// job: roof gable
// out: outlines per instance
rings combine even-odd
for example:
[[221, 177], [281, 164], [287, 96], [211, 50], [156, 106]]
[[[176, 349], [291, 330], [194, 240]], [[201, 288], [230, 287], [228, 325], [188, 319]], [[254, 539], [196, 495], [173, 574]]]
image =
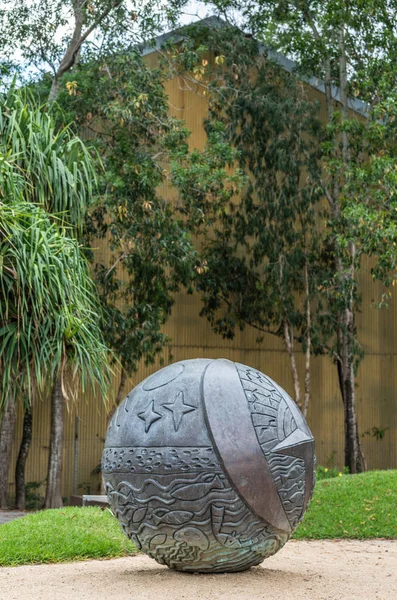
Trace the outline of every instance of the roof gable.
[[[160, 50], [166, 42], [171, 42], [178, 43], [189, 37], [182, 32], [189, 27], [196, 25], [215, 29], [219, 29], [227, 26], [227, 23], [217, 16], [213, 15], [169, 32], [157, 36], [153, 41], [153, 45], [148, 45], [141, 48], [142, 55], [145, 56], [156, 52]], [[262, 55], [266, 54], [269, 58], [290, 72], [298, 72], [298, 64], [293, 60], [278, 52], [268, 48], [263, 44], [259, 44], [259, 50]], [[356, 98], [349, 97], [348, 104], [350, 109], [364, 117], [368, 117], [368, 106], [362, 101]], [[314, 76], [310, 77], [300, 76], [301, 80], [310, 86], [325, 95], [325, 84], [323, 80]], [[331, 90], [333, 100], [340, 103], [340, 90], [338, 86], [332, 85]]]

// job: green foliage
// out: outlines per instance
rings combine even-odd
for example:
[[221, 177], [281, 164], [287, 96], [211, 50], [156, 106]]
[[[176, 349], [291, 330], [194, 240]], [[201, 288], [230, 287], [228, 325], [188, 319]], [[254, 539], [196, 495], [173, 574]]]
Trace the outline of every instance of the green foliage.
[[[225, 16], [237, 8], [241, 10], [244, 26], [271, 49], [276, 49], [297, 60], [297, 72], [305, 81], [314, 76], [334, 88], [329, 88], [332, 98], [327, 99], [327, 124], [320, 138], [323, 169], [322, 182], [323, 191], [336, 207], [330, 210], [327, 224], [329, 240], [333, 247], [334, 260], [340, 260], [345, 271], [360, 267], [361, 256], [374, 256], [373, 278], [381, 280], [387, 287], [393, 283], [396, 266], [397, 221], [396, 200], [397, 179], [394, 166], [397, 158], [396, 134], [397, 112], [396, 92], [397, 18], [391, 2], [363, 2], [359, 0], [343, 4], [337, 0], [323, 3], [314, 0], [286, 2], [265, 1], [248, 3], [235, 0], [221, 3]], [[341, 277], [337, 279], [330, 277], [327, 283], [328, 292], [336, 314], [342, 310], [352, 294], [357, 307], [359, 300], [355, 278]], [[343, 105], [345, 95], [350, 97], [349, 104], [359, 112], [347, 112]], [[344, 74], [341, 51], [342, 47], [348, 66], [348, 73]], [[354, 244], [354, 257], [350, 252], [349, 245]]]
[[[0, 5], [0, 37], [2, 41], [2, 52], [0, 56], [0, 63], [9, 69], [17, 68], [19, 62], [23, 62], [26, 77], [34, 77], [38, 72], [54, 78], [61, 66], [71, 69], [76, 59], [75, 55], [67, 55], [70, 49], [83, 58], [109, 54], [112, 51], [128, 51], [138, 44], [149, 40], [166, 26], [174, 25], [178, 18], [180, 9], [186, 2], [182, 0], [169, 0], [165, 3], [159, 3], [155, 0], [140, 1], [108, 0], [87, 1], [83, 0], [11, 0]], [[14, 61], [9, 60], [14, 56]]]
[[[207, 136], [207, 142], [203, 151], [195, 150], [189, 152], [187, 146], [176, 146], [171, 153], [172, 183], [179, 190], [181, 201], [180, 209], [184, 215], [187, 228], [203, 238], [204, 244], [209, 238], [209, 243], [219, 235], [218, 228], [219, 222], [226, 218], [230, 210], [231, 203], [246, 181], [243, 173], [240, 169], [236, 169], [234, 164], [238, 157], [238, 153], [231, 145], [227, 137], [225, 124], [220, 121], [215, 121], [207, 124], [206, 130]], [[213, 227], [217, 228], [212, 232]]]
[[[209, 114], [206, 122], [207, 146], [201, 157], [204, 167], [195, 155], [191, 156], [182, 167], [173, 167], [173, 181], [181, 190], [188, 215], [188, 222], [200, 236], [202, 261], [206, 267], [196, 283], [205, 304], [201, 314], [207, 317], [215, 331], [227, 338], [233, 338], [236, 329], [243, 329], [248, 325], [258, 329], [258, 340], [267, 333], [302, 342], [303, 347], [314, 345], [316, 352], [323, 352], [328, 333], [316, 315], [324, 312], [318, 292], [325, 270], [322, 252], [322, 243], [317, 223], [322, 192], [319, 179], [318, 146], [315, 138], [320, 128], [316, 115], [318, 107], [309, 103], [295, 76], [264, 57], [258, 44], [235, 29], [225, 27], [217, 31], [192, 29], [191, 36], [173, 52], [174, 67], [185, 77], [197, 80], [209, 99]], [[317, 302], [317, 313], [308, 316], [310, 302]], [[208, 156], [215, 162], [208, 171]], [[193, 65], [201, 65], [199, 72]]]
[[26, 510], [38, 510], [43, 504], [44, 499], [39, 492], [43, 482], [32, 481], [34, 482], [29, 482], [25, 485], [26, 503]]
[[121, 530], [117, 521], [108, 510], [103, 511], [95, 507], [65, 507], [65, 508], [37, 512], [20, 519], [1, 525], [0, 546], [0, 566], [9, 566], [36, 563], [52, 563], [76, 560], [84, 560], [92, 558], [110, 558], [135, 554], [136, 549]]
[[102, 159], [104, 168], [100, 173], [98, 206], [91, 212], [88, 226], [92, 244], [96, 244], [95, 238], [105, 238], [111, 250], [110, 256], [95, 263], [95, 275], [105, 312], [103, 327], [107, 342], [115, 351], [125, 372], [131, 375], [142, 358], [151, 363], [169, 339], [160, 330], [170, 313], [175, 293], [182, 286], [190, 286], [197, 258], [189, 236], [166, 187], [168, 175], [167, 164], [171, 150], [175, 148], [187, 148], [186, 140], [188, 133], [183, 124], [168, 115], [168, 100], [163, 87], [163, 77], [160, 71], [147, 68], [138, 54], [133, 52], [126, 55], [112, 55], [102, 61], [83, 64], [72, 75], [78, 90], [76, 95], [68, 94], [66, 84], [59, 96], [60, 104], [90, 135]]
[[388, 427], [384, 427], [373, 426], [373, 427], [368, 429], [364, 432], [362, 434], [363, 437], [367, 435], [373, 437], [378, 441], [382, 440], [384, 437], [386, 433], [390, 428]]
[[12, 157], [12, 163], [15, 174], [13, 178], [3, 177], [0, 196], [11, 198], [14, 193], [16, 175], [20, 180], [20, 194], [23, 200], [42, 206], [47, 212], [57, 216], [57, 224], [66, 226], [75, 233], [81, 233], [84, 217], [92, 197], [93, 187], [96, 182], [96, 174], [89, 148], [75, 135], [70, 126], [57, 127], [53, 116], [47, 112], [46, 105], [38, 106], [33, 96], [26, 91], [17, 91], [13, 85], [7, 94], [0, 97], [0, 151], [3, 157]]
[[92, 158], [82, 141], [74, 137], [68, 128], [57, 128], [54, 120], [43, 107], [36, 106], [32, 97], [12, 88], [9, 93], [0, 98], [0, 254], [1, 260], [0, 283], [0, 363], [2, 392], [1, 401], [5, 401], [9, 392], [13, 394], [23, 392], [27, 401], [31, 399], [35, 385], [40, 393], [59, 370], [71, 369], [70, 394], [76, 395], [78, 379], [83, 388], [98, 383], [105, 396], [109, 381], [108, 354], [99, 325], [101, 311], [95, 287], [89, 273], [88, 264], [77, 241], [69, 236], [80, 229], [90, 200], [95, 173]]
[[384, 538], [397, 539], [397, 515], [395, 509], [395, 500], [397, 492], [397, 471], [373, 471], [362, 474], [342, 476], [317, 482], [312, 501], [302, 523], [294, 534], [294, 539], [331, 539], [335, 538], [358, 539]]
[[[228, 303], [240, 324], [251, 323], [278, 331], [285, 318], [297, 330], [305, 330], [304, 303], [299, 307], [295, 299], [295, 294], [304, 292], [304, 267], [307, 262], [314, 268], [315, 260], [319, 253], [319, 240], [315, 227], [314, 208], [319, 199], [319, 187], [316, 178], [317, 165], [309, 144], [303, 137], [313, 126], [313, 112], [301, 93], [294, 78], [277, 66], [263, 60], [255, 43], [239, 35], [226, 41], [222, 35], [218, 42], [218, 53], [223, 49], [226, 59], [222, 74], [224, 81], [223, 86], [214, 85], [210, 108], [210, 119], [223, 119], [230, 142], [238, 150], [238, 160], [249, 181], [243, 192], [239, 206], [231, 208], [229, 219], [223, 225], [222, 236], [210, 260], [223, 260], [227, 253], [222, 250], [227, 240], [232, 266], [239, 263], [244, 254], [244, 269], [240, 277], [232, 278], [225, 298]], [[214, 299], [216, 304], [217, 291], [209, 289], [208, 314], [213, 315]], [[311, 292], [316, 289], [316, 277], [311, 272]], [[217, 265], [217, 272], [228, 272], [227, 265]]]
[[[328, 349], [338, 368], [338, 377], [345, 408], [345, 459], [352, 473], [362, 470], [364, 463], [361, 453], [354, 399], [356, 370], [363, 355], [357, 335], [355, 317], [360, 304], [358, 289], [358, 274], [364, 257], [372, 257], [372, 276], [388, 287], [395, 281], [396, 267], [397, 224], [395, 163], [397, 158], [395, 129], [396, 125], [397, 19], [393, 3], [387, 0], [365, 2], [361, 0], [345, 3], [335, 0], [324, 2], [313, 0], [281, 2], [273, 0], [248, 1], [242, 0], [215, 0], [215, 4], [231, 22], [238, 11], [240, 26], [265, 43], [265, 51], [278, 50], [296, 60], [296, 70], [303, 81], [316, 86], [320, 83], [325, 95], [324, 126], [316, 137], [319, 144], [318, 159], [321, 165], [320, 184], [328, 205], [324, 221], [324, 252], [329, 268], [321, 284], [323, 301], [326, 305], [326, 319], [321, 328], [330, 338]], [[378, 302], [379, 307], [386, 303], [391, 292], [387, 291]]]
[[344, 475], [348, 475], [349, 473], [346, 466], [342, 471], [337, 467], [334, 466], [326, 467], [318, 465], [316, 469], [316, 481], [320, 481], [324, 479], [331, 479], [336, 477], [340, 477]]
[[98, 327], [99, 307], [93, 282], [90, 278], [87, 264], [76, 241], [63, 235], [44, 210], [31, 203], [16, 201], [10, 198], [7, 203], [0, 203], [0, 251], [1, 261], [0, 284], [0, 364], [2, 393], [1, 398], [4, 403], [10, 391], [24, 391], [26, 399], [30, 399], [34, 382], [41, 391], [61, 365], [65, 369], [69, 364], [72, 369], [72, 387], [76, 386], [76, 379], [81, 378], [83, 389], [89, 384], [94, 385], [97, 381], [105, 394], [108, 382], [107, 359], [108, 351], [102, 340], [102, 335]]

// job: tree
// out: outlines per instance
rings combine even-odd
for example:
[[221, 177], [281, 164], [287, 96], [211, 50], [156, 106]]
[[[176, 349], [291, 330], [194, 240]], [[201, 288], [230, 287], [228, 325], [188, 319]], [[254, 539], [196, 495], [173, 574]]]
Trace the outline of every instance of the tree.
[[161, 330], [170, 313], [176, 291], [182, 286], [189, 288], [196, 263], [196, 254], [185, 226], [178, 215], [175, 204], [167, 198], [167, 164], [170, 151], [180, 145], [187, 148], [186, 139], [188, 132], [181, 123], [168, 115], [168, 100], [163, 87], [164, 76], [159, 70], [147, 68], [137, 52], [121, 55], [109, 55], [106, 60], [81, 63], [73, 75], [79, 93], [68, 94], [66, 85], [58, 98], [69, 118], [77, 121], [84, 132], [88, 132], [101, 157], [104, 167], [100, 175], [98, 205], [90, 215], [88, 229], [92, 245], [97, 244], [95, 238], [105, 238], [111, 250], [109, 258], [94, 257], [95, 275], [104, 310], [103, 328], [108, 345], [113, 349], [121, 367], [120, 384], [115, 400], [115, 407], [122, 399], [126, 380], [137, 370], [140, 359], [151, 364], [169, 340]]
[[[4, 413], [3, 420], [13, 409], [15, 399], [23, 396], [28, 404], [36, 391], [44, 392], [48, 383], [56, 373], [62, 389], [71, 394], [66, 383], [66, 371], [71, 368], [71, 388], [76, 386], [80, 378], [82, 389], [97, 382], [105, 394], [108, 382], [107, 350], [98, 327], [98, 311], [93, 284], [89, 276], [87, 265], [76, 241], [64, 236], [43, 210], [31, 204], [12, 199], [6, 195], [0, 205], [0, 242], [2, 261], [0, 312], [2, 326], [0, 331], [1, 347], [0, 365], [2, 376], [2, 402]], [[2, 508], [5, 504], [8, 476], [7, 465], [3, 466], [0, 478]], [[52, 434], [51, 445], [62, 448], [62, 421], [61, 416], [55, 432], [61, 438], [58, 445]], [[60, 494], [60, 482], [57, 477], [53, 484], [56, 494]], [[7, 443], [3, 427], [1, 438], [3, 444]], [[61, 498], [51, 502], [59, 505]], [[63, 406], [63, 393], [59, 407]]]
[[[126, 378], [136, 370], [139, 361], [153, 362], [169, 339], [160, 330], [170, 313], [174, 294], [182, 284], [188, 287], [194, 271], [196, 253], [172, 203], [155, 189], [167, 178], [166, 164], [169, 146], [184, 142], [188, 132], [177, 120], [169, 118], [167, 98], [162, 85], [163, 79], [159, 72], [145, 68], [136, 48], [129, 52], [130, 44], [136, 45], [138, 35], [111, 35], [109, 29], [101, 49], [87, 50], [74, 64], [72, 73], [64, 70], [62, 88], [58, 74], [56, 91], [59, 102], [67, 111], [67, 120], [74, 120], [87, 131], [101, 154], [104, 170], [99, 165], [101, 193], [98, 206], [89, 217], [89, 236], [107, 238], [114, 253], [109, 263], [99, 261], [95, 268], [97, 281], [106, 315], [101, 323], [108, 342], [120, 359], [121, 375], [116, 404], [121, 400]], [[144, 30], [147, 35], [158, 25], [148, 4]], [[44, 78], [36, 86], [48, 96], [48, 79]], [[139, 30], [142, 34], [142, 19], [138, 18]], [[60, 114], [60, 123], [65, 122], [65, 116]], [[123, 53], [115, 51], [122, 46]]]
[[77, 65], [81, 57], [102, 57], [118, 51], [128, 52], [138, 44], [151, 39], [166, 24], [175, 24], [185, 0], [169, 0], [165, 5], [151, 0], [140, 2], [128, 2], [123, 0], [59, 0], [55, 2], [48, 0], [13, 1], [0, 3], [0, 36], [3, 42], [3, 62], [17, 50], [27, 71], [45, 74], [50, 70], [51, 83], [49, 97], [50, 103], [57, 98], [62, 77]]
[[[90, 199], [91, 183], [95, 176], [91, 158], [83, 143], [66, 127], [56, 132], [54, 119], [41, 108], [35, 107], [31, 98], [13, 90], [2, 100], [0, 113], [1, 149], [2, 157], [12, 157], [2, 164], [8, 165], [1, 187], [4, 205], [3, 246], [3, 283], [1, 303], [2, 317], [2, 338], [1, 355], [4, 399], [10, 392], [13, 397], [24, 395], [30, 410], [33, 390], [43, 391], [50, 378], [54, 378], [52, 398], [51, 435], [46, 501], [46, 506], [62, 506], [60, 486], [63, 423], [62, 416], [65, 393], [64, 372], [68, 364], [74, 365], [73, 378], [81, 374], [83, 388], [89, 383], [99, 382], [103, 391], [108, 376], [106, 348], [103, 343], [98, 323], [99, 312], [94, 289], [87, 270], [87, 265], [77, 242], [66, 235], [81, 230], [81, 222]], [[27, 454], [26, 434], [17, 467], [17, 497], [20, 505], [24, 504], [24, 481], [22, 475]], [[18, 243], [14, 246], [7, 237], [10, 233]], [[7, 221], [15, 208], [15, 221]], [[95, 318], [95, 323], [88, 327], [88, 318]], [[45, 233], [52, 219], [53, 224], [49, 229], [47, 239]], [[29, 432], [29, 411], [25, 423]], [[34, 212], [41, 204], [43, 212]], [[12, 401], [7, 405], [12, 411]]]
[[[321, 159], [324, 167], [321, 183], [328, 206], [327, 230], [326, 235], [334, 271], [325, 287], [329, 307], [333, 315], [335, 339], [331, 354], [336, 362], [345, 414], [345, 464], [353, 474], [365, 468], [360, 446], [355, 401], [356, 371], [362, 354], [356, 332], [355, 315], [359, 302], [357, 276], [363, 256], [370, 255], [378, 259], [372, 274], [389, 286], [393, 278], [389, 272], [396, 262], [393, 249], [395, 225], [394, 202], [395, 187], [391, 172], [395, 159], [394, 131], [396, 99], [396, 17], [393, 4], [386, 0], [375, 2], [352, 1], [347, 3], [336, 0], [324, 3], [314, 0], [242, 2], [232, 0], [218, 5], [225, 16], [229, 10], [239, 10], [240, 23], [270, 46], [296, 57], [301, 76], [309, 78], [314, 75], [323, 81], [326, 101], [326, 123], [323, 134]], [[363, 223], [371, 223], [370, 234]]]
[[[181, 188], [190, 211], [201, 211], [195, 231], [200, 236], [201, 253], [207, 265], [205, 272], [197, 280], [204, 304], [202, 315], [207, 317], [215, 331], [230, 339], [237, 328], [254, 327], [260, 341], [265, 333], [277, 336], [283, 340], [290, 359], [296, 402], [306, 415], [310, 393], [310, 357], [314, 345], [315, 352], [322, 352], [324, 330], [317, 317], [319, 310], [312, 311], [313, 304], [319, 305], [318, 288], [324, 275], [320, 238], [316, 221], [321, 195], [317, 157], [318, 147], [312, 136], [319, 127], [316, 106], [310, 105], [296, 77], [262, 55], [258, 43], [234, 28], [225, 27], [217, 31], [193, 28], [189, 39], [173, 52], [182, 64], [182, 76], [187, 77], [186, 69], [189, 65], [201, 65], [193, 68], [193, 78], [200, 76], [200, 84], [209, 99], [209, 113], [206, 124], [210, 144], [215, 143], [214, 134], [234, 148], [236, 163], [244, 177], [245, 182], [239, 199], [208, 200], [203, 189], [203, 175], [199, 173], [193, 186], [191, 178], [197, 176], [189, 159], [183, 173], [175, 167], [176, 183]], [[305, 352], [305, 390], [302, 394], [294, 346], [295, 340], [301, 343]], [[212, 66], [206, 58], [209, 54], [215, 57]], [[217, 147], [217, 155], [227, 157]], [[204, 74], [209, 84], [201, 81]]]

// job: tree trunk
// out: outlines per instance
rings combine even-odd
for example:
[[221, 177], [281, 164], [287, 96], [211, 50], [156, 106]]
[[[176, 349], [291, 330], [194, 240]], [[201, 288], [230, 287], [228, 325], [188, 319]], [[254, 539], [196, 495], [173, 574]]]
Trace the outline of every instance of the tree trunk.
[[48, 101], [50, 103], [54, 102], [58, 96], [60, 88], [60, 78], [56, 75], [55, 75], [51, 85]]
[[[283, 318], [284, 340], [290, 360], [295, 396], [295, 401], [298, 407], [302, 410], [301, 395], [299, 377], [293, 345], [294, 342], [293, 333], [290, 329], [290, 325], [286, 311]], [[280, 297], [281, 301], [284, 294], [283, 288], [284, 274], [283, 276], [284, 257], [280, 252], [279, 259], [279, 280], [278, 284]]]
[[52, 83], [48, 99], [50, 103], [55, 101], [58, 95], [60, 87], [60, 80], [64, 74], [74, 66], [78, 54], [80, 50], [84, 17], [81, 5], [83, 3], [79, 0], [73, 2], [73, 9], [75, 22], [73, 34], [68, 46], [55, 75]]
[[16, 414], [14, 399], [9, 398], [7, 405], [4, 408], [3, 415], [0, 427], [0, 508], [3, 509], [8, 507], [8, 481], [12, 448], [15, 434]]
[[353, 289], [354, 281], [354, 268], [355, 248], [354, 243], [349, 243], [349, 250], [351, 265], [347, 273], [339, 257], [336, 261], [336, 270], [338, 274], [340, 289], [349, 290], [345, 308], [340, 313], [338, 317], [337, 335], [338, 357], [336, 362], [337, 366], [339, 386], [344, 407], [345, 460], [345, 466], [348, 467], [350, 473], [357, 473], [365, 470], [365, 462], [360, 443], [355, 403], [355, 373], [354, 369], [355, 345], [355, 322]]
[[[121, 372], [121, 376], [117, 394], [113, 405], [107, 417], [107, 424], [109, 424], [114, 414], [124, 397], [124, 392], [125, 386], [127, 379], [127, 374], [124, 368], [122, 366]], [[106, 494], [106, 488], [104, 479], [101, 473], [101, 483], [100, 490], [101, 494]]]
[[305, 388], [303, 410], [303, 416], [307, 416], [308, 407], [310, 399], [310, 379], [311, 357], [311, 311], [310, 296], [309, 275], [307, 262], [305, 262], [305, 284], [306, 306], [306, 342], [305, 365], [305, 383], [304, 381]]
[[349, 252], [351, 259], [351, 265], [347, 275], [343, 270], [343, 266], [338, 260], [338, 272], [340, 277], [342, 289], [349, 289], [349, 294], [347, 305], [340, 316], [337, 334], [339, 355], [338, 374], [344, 408], [345, 457], [345, 464], [351, 474], [362, 472], [365, 468], [365, 463], [361, 448], [359, 436], [355, 402], [355, 373], [354, 368], [355, 346], [355, 322], [353, 289], [355, 248], [354, 243], [349, 243]]
[[[351, 474], [362, 472], [365, 467], [364, 459], [362, 454], [358, 431], [358, 426], [355, 403], [355, 378], [353, 361], [351, 349], [348, 348], [348, 343], [344, 334], [342, 334], [344, 348], [341, 353], [340, 378], [342, 397], [344, 401], [344, 422], [345, 444], [345, 464]], [[352, 315], [347, 315], [349, 319]]]
[[121, 376], [117, 394], [113, 405], [108, 415], [107, 420], [107, 421], [109, 425], [110, 421], [122, 400], [124, 399], [124, 392], [125, 386], [127, 379], [127, 374], [124, 368], [122, 368], [121, 371]]
[[[365, 464], [361, 449], [359, 437], [355, 401], [355, 374], [354, 369], [355, 347], [355, 314], [354, 295], [355, 259], [356, 249], [354, 243], [350, 242], [348, 248], [348, 263], [343, 263], [341, 257], [345, 252], [335, 242], [336, 268], [341, 297], [345, 299], [345, 305], [339, 309], [337, 319], [338, 356], [337, 361], [338, 377], [344, 408], [345, 460], [345, 464], [351, 473], [357, 473], [364, 470]], [[342, 168], [339, 176], [333, 176], [333, 198], [328, 197], [333, 216], [337, 221], [340, 217], [340, 185], [344, 183], [344, 176], [351, 160], [349, 142], [347, 131], [342, 130], [341, 134], [342, 142]], [[348, 91], [347, 68], [344, 27], [342, 23], [339, 30], [339, 85], [342, 123], [348, 119]], [[326, 98], [329, 120], [332, 115], [331, 100], [328, 91]], [[330, 76], [329, 65], [326, 61], [326, 77]]]
[[25, 472], [25, 467], [32, 439], [32, 404], [26, 407], [24, 415], [23, 428], [23, 433], [17, 461], [15, 471], [16, 499], [16, 508], [23, 510], [26, 508]]
[[116, 0], [108, 5], [103, 11], [83, 33], [83, 28], [85, 20], [84, 11], [85, 0], [73, 0], [74, 24], [74, 30], [71, 39], [64, 55], [54, 77], [50, 91], [48, 100], [50, 103], [55, 101], [58, 95], [60, 88], [60, 80], [65, 73], [72, 69], [78, 60], [82, 45], [93, 31], [97, 28], [110, 13], [119, 6], [121, 0]]
[[60, 371], [55, 380], [51, 397], [51, 431], [46, 493], [44, 505], [45, 508], [59, 508], [63, 506], [61, 490], [62, 459], [63, 443], [63, 409], [64, 401], [62, 389], [62, 379]]
[[291, 369], [292, 373], [295, 396], [295, 401], [298, 407], [302, 410], [301, 393], [300, 389], [299, 376], [293, 346], [293, 337], [290, 333], [288, 321], [285, 319], [283, 324], [284, 326], [284, 337], [291, 364]]
[[332, 92], [332, 77], [331, 64], [331, 60], [328, 56], [324, 61], [325, 67], [325, 85], [326, 103], [328, 122], [331, 123], [333, 117]]
[[[339, 35], [339, 48], [340, 52], [339, 61], [340, 96], [342, 118], [342, 122], [345, 122], [349, 118], [348, 109], [348, 89], [347, 68], [347, 64], [345, 42], [345, 35], [344, 26], [341, 24]], [[351, 159], [350, 154], [348, 134], [346, 130], [342, 130], [342, 156], [344, 167], [346, 168]]]
[[[341, 321], [342, 327], [339, 336], [341, 340], [340, 347], [341, 368], [340, 372], [343, 389], [342, 396], [344, 400], [345, 463], [351, 473], [358, 473], [363, 471], [365, 466], [359, 438], [355, 401], [355, 374], [354, 370], [355, 342], [355, 324], [353, 287], [355, 274], [356, 247], [353, 242], [349, 242], [348, 247], [350, 264], [347, 274], [343, 272], [343, 267], [339, 269], [341, 285], [341, 289], [348, 289], [349, 293], [346, 307], [341, 314]], [[340, 24], [339, 33], [339, 80], [342, 124], [349, 119], [348, 108], [348, 90], [347, 67], [344, 24]], [[349, 141], [347, 130], [342, 129], [342, 159], [345, 172], [351, 161]], [[343, 175], [341, 180], [343, 183]]]

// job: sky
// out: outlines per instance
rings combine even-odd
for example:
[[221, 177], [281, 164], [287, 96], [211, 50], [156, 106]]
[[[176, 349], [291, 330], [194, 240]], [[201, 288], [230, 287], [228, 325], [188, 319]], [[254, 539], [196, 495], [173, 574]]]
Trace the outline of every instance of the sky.
[[[11, 49], [0, 43], [0, 61], [9, 62], [19, 65], [20, 73], [18, 77], [19, 83], [27, 79], [34, 79], [41, 73], [52, 71], [51, 67], [44, 61], [39, 61], [34, 64], [23, 55], [21, 48], [16, 45]], [[212, 14], [211, 9], [202, 2], [195, 0], [191, 0], [184, 8], [179, 20], [181, 25], [185, 25], [194, 22]], [[34, 5], [40, 4], [40, 0], [0, 0], [0, 11], [4, 10], [8, 10], [14, 6], [23, 5], [30, 7], [34, 15]], [[54, 39], [55, 45], [61, 44], [62, 39], [67, 35], [71, 34], [74, 23], [71, 19], [69, 24], [63, 27], [58, 27], [54, 34]], [[130, 4], [132, 12], [135, 4], [141, 11], [143, 3], [148, 2], [153, 2], [153, 0], [142, 0], [126, 1]], [[99, 42], [98, 32], [93, 32], [86, 41]], [[157, 33], [165, 33], [172, 28], [165, 26], [163, 30]], [[0, 84], [0, 88], [7, 85], [8, 77]], [[95, 6], [95, 0], [86, 0], [92, 2]], [[34, 46], [28, 44], [28, 48]], [[58, 5], [55, 1], [53, 6]], [[55, 64], [56, 69], [59, 64]]]
[[[211, 15], [211, 10], [205, 4], [196, 0], [191, 0], [184, 8], [180, 18], [180, 24], [183, 25], [191, 23]], [[2, 55], [1, 46], [0, 48], [0, 59], [6, 58], [15, 61], [19, 63], [23, 63], [23, 57], [20, 49], [17, 47], [10, 53]], [[55, 37], [54, 38], [56, 42], [61, 42], [62, 38], [72, 29], [69, 25], [64, 27], [59, 27], [55, 33]], [[19, 3], [15, 0], [15, 2], [0, 2], [0, 9], [7, 9], [7, 6]], [[88, 41], [95, 41], [97, 35], [96, 31], [88, 37]], [[27, 6], [31, 5], [32, 7], [35, 2], [34, 0], [24, 0], [24, 2]], [[130, 2], [132, 10], [134, 3]], [[159, 31], [159, 34], [167, 32], [165, 31]]]

